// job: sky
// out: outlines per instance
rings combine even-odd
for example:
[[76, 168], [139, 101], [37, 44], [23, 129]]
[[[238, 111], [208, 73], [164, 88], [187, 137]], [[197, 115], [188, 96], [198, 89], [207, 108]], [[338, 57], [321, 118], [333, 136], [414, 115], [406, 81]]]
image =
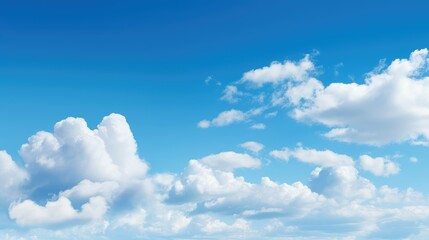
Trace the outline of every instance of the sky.
[[424, 1], [281, 1], [277, 0], [191, 1], [152, 0], [144, 1], [0, 1], [0, 183], [0, 239], [246, 239], [428, 239], [429, 233], [429, 191], [427, 184], [429, 133], [429, 34], [427, 12], [428, 3]]

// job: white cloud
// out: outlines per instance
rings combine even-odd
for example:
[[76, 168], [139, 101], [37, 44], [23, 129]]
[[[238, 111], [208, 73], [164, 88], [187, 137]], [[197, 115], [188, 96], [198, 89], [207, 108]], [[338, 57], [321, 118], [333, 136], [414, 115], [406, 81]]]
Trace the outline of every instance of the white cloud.
[[375, 186], [368, 180], [359, 176], [357, 170], [354, 166], [354, 162], [352, 158], [346, 155], [333, 152], [329, 150], [324, 150], [306, 149], [300, 146], [295, 149], [291, 150], [284, 148], [281, 150], [275, 150], [269, 153], [272, 156], [287, 161], [292, 157], [302, 162], [322, 166], [316, 168], [311, 174], [312, 177], [309, 184], [311, 190], [330, 198], [334, 198], [338, 200], [355, 198], [356, 200], [361, 199], [365, 200], [375, 196]]
[[287, 215], [292, 216], [300, 216], [304, 215], [313, 209], [325, 204], [325, 198], [311, 191], [310, 188], [299, 182], [294, 183], [290, 185], [285, 183], [281, 184], [275, 182], [267, 177], [263, 177], [260, 184], [254, 184], [245, 181], [243, 177], [236, 177], [233, 172], [221, 170], [213, 169], [195, 160], [191, 160], [185, 172], [178, 181], [175, 182], [170, 192], [168, 201], [173, 203], [196, 202], [198, 207], [193, 211], [197, 213], [217, 212], [229, 215], [236, 215], [248, 218], [263, 218], [271, 216]]
[[139, 208], [130, 213], [127, 213], [117, 218], [114, 225], [115, 228], [124, 227], [128, 226], [131, 227], [140, 229], [144, 229], [145, 221], [146, 221], [147, 213], [143, 208]]
[[251, 228], [249, 222], [244, 219], [240, 218], [236, 219], [233, 223], [228, 224], [218, 219], [214, 219], [214, 218], [208, 215], [202, 215], [198, 217], [198, 223], [197, 223], [203, 233], [212, 234], [222, 234], [234, 232], [250, 232]]
[[211, 121], [214, 126], [221, 126], [230, 125], [231, 123], [244, 121], [245, 120], [247, 119], [247, 114], [241, 111], [240, 111], [233, 109], [232, 110], [223, 112], [218, 115], [218, 117], [217, 117]]
[[346, 155], [333, 152], [329, 150], [325, 150], [321, 151], [313, 149], [306, 149], [298, 146], [295, 150], [289, 150], [288, 148], [284, 148], [281, 150], [275, 150], [270, 152], [271, 156], [287, 161], [291, 156], [298, 160], [306, 163], [310, 163], [326, 167], [345, 166], [353, 166], [354, 162], [352, 158]]
[[[27, 193], [19, 197], [30, 199], [13, 203], [9, 210], [9, 216], [19, 224], [26, 225], [47, 225], [86, 220], [101, 217], [108, 208], [107, 204], [122, 202], [132, 207], [135, 197], [158, 183], [148, 181], [146, 174], [148, 168], [146, 163], [137, 155], [137, 145], [125, 117], [118, 114], [111, 114], [103, 119], [94, 131], [89, 129], [84, 119], [78, 118], [68, 118], [55, 124], [53, 133], [43, 131], [31, 136], [26, 144], [22, 145], [20, 153], [25, 162], [25, 171], [20, 169], [8, 158], [0, 152], [0, 163], [9, 163], [2, 169], [7, 169], [9, 173], [14, 175], [4, 181], [16, 185], [24, 180], [29, 179], [20, 191]], [[44, 202], [46, 198], [51, 200], [52, 196], [59, 196], [58, 200], [49, 202], [44, 206], [40, 206], [36, 203]], [[71, 206], [81, 206], [81, 211], [76, 210]], [[25, 211], [34, 211], [33, 215], [26, 215]], [[12, 197], [12, 190], [7, 192]], [[0, 178], [3, 176], [0, 168]], [[143, 198], [139, 195], [139, 202]], [[145, 185], [145, 181], [151, 182]], [[36, 201], [31, 200], [34, 197]]]
[[203, 120], [201, 121], [196, 125], [200, 128], [209, 128], [211, 124], [211, 122], [207, 120]]
[[[43, 132], [33, 136], [25, 150], [28, 166], [25, 171], [17, 166], [5, 152], [0, 152], [0, 166], [12, 165], [13, 172], [18, 176], [23, 173], [16, 184], [19, 195], [30, 199], [14, 201], [9, 208], [9, 217], [19, 225], [28, 226], [28, 231], [17, 234], [26, 238], [55, 239], [73, 238], [100, 239], [125, 233], [136, 238], [142, 236], [154, 239], [190, 238], [207, 238], [219, 236], [235, 239], [274, 239], [279, 236], [292, 239], [297, 236], [321, 239], [336, 239], [348, 237], [370, 239], [392, 231], [391, 225], [387, 226], [385, 222], [408, 225], [403, 238], [419, 233], [408, 230], [428, 227], [429, 211], [427, 196], [410, 188], [402, 190], [385, 186], [377, 188], [367, 179], [361, 177], [351, 157], [328, 150], [321, 151], [298, 146], [291, 150], [286, 148], [270, 152], [272, 156], [286, 160], [293, 158], [306, 163], [317, 165], [309, 177], [310, 181], [289, 183], [277, 182], [267, 176], [258, 181], [249, 181], [238, 174], [240, 168], [254, 169], [261, 166], [261, 160], [246, 154], [231, 152], [222, 152], [190, 161], [184, 172], [180, 173], [146, 175], [147, 166], [136, 154], [136, 145], [125, 119], [115, 116], [104, 120], [95, 130], [89, 130], [83, 120], [69, 119], [52, 133]], [[86, 162], [99, 160], [114, 166], [121, 177], [106, 178], [103, 174], [78, 173], [79, 166], [69, 163], [70, 159], [84, 166]], [[258, 153], [259, 144], [243, 144]], [[0, 177], [14, 178], [0, 168]], [[85, 159], [78, 159], [73, 151], [81, 151], [80, 156]], [[71, 181], [68, 171], [76, 172]], [[44, 183], [40, 177], [41, 173], [46, 173]], [[98, 154], [101, 160], [93, 156], [91, 150]], [[7, 230], [1, 229], [1, 238]], [[46, 188], [39, 186], [47, 183]], [[20, 187], [23, 182], [26, 189]], [[142, 161], [143, 166], [135, 161]]]
[[203, 120], [198, 123], [199, 128], [209, 128], [207, 127], [215, 126], [219, 127], [229, 125], [233, 123], [245, 121], [247, 118], [247, 114], [243, 112], [238, 110], [232, 109], [232, 110], [221, 112], [217, 117], [210, 121], [207, 120]]
[[263, 149], [264, 147], [264, 145], [260, 143], [252, 141], [248, 141], [248, 142], [243, 143], [239, 145], [241, 147], [252, 152], [257, 153]]
[[369, 180], [359, 176], [356, 167], [349, 165], [343, 165], [341, 166], [336, 166], [320, 168], [313, 172], [309, 185], [312, 190], [327, 197], [336, 199], [338, 201], [348, 201], [352, 199], [355, 201], [360, 201], [370, 199], [376, 196], [376, 188]]
[[250, 129], [251, 127], [251, 129], [262, 130], [266, 128], [266, 125], [262, 123], [259, 123], [251, 125]]
[[122, 178], [135, 178], [144, 177], [148, 168], [147, 164], [141, 159], [139, 157], [137, 153], [137, 145], [130, 128], [124, 116], [117, 114], [112, 114], [103, 118], [102, 122], [97, 127], [94, 131], [103, 141], [107, 152], [111, 158], [114, 164], [118, 166], [122, 176]]
[[16, 221], [19, 225], [28, 226], [39, 226], [69, 222], [74, 221], [87, 221], [100, 218], [104, 215], [108, 208], [105, 199], [101, 197], [94, 197], [90, 198], [89, 202], [83, 205], [80, 212], [74, 209], [69, 199], [65, 197], [61, 197], [55, 201], [48, 201], [45, 206], [40, 206], [30, 200], [26, 200], [22, 202], [14, 202], [9, 208], [9, 214], [10, 218]]
[[238, 110], [233, 109], [226, 111], [222, 112], [215, 118], [209, 121], [210, 120], [203, 120], [198, 123], [198, 127], [203, 128], [207, 128], [213, 126], [219, 127], [226, 126], [231, 124], [245, 121], [249, 119], [250, 117], [255, 116], [260, 114], [265, 110], [262, 108], [255, 108], [245, 112]]
[[271, 100], [273, 105], [276, 106], [290, 105], [295, 106], [299, 105], [304, 102], [308, 101], [312, 101], [315, 97], [323, 88], [323, 84], [318, 80], [314, 78], [309, 78], [299, 82], [290, 82], [286, 85], [283, 85], [272, 94], [272, 98]]
[[427, 97], [429, 93], [429, 78], [424, 75], [428, 70], [428, 49], [423, 49], [412, 52], [409, 59], [396, 59], [386, 68], [369, 73], [363, 84], [351, 83], [332, 83], [323, 89], [316, 91], [316, 95], [293, 109], [292, 116], [299, 120], [308, 120], [321, 123], [332, 128], [325, 136], [334, 139], [347, 142], [353, 142], [377, 145], [385, 144], [391, 142], [399, 142], [409, 140], [420, 142], [426, 142], [429, 138], [429, 101]]
[[223, 92], [223, 97], [222, 95], [221, 100], [228, 101], [226, 102], [234, 103], [238, 101], [240, 99], [237, 97], [243, 96], [243, 93], [238, 90], [236, 86], [232, 85], [227, 85]]
[[23, 169], [18, 166], [13, 160], [11, 156], [5, 151], [0, 151], [0, 180], [1, 184], [0, 185], [0, 202], [7, 201], [11, 200], [19, 195], [19, 192], [21, 185], [29, 180], [29, 176], [27, 172]]
[[[27, 165], [27, 169], [31, 173], [33, 184], [46, 188], [66, 186], [74, 185], [84, 179], [97, 182], [117, 180], [125, 181], [126, 179], [144, 177], [148, 168], [145, 162], [138, 157], [137, 152], [137, 146], [128, 124], [123, 116], [116, 114], [111, 114], [102, 121], [95, 130], [89, 129], [84, 119], [80, 118], [68, 118], [55, 124], [54, 133], [40, 132], [29, 138], [29, 142], [21, 146], [20, 153]], [[46, 178], [56, 179], [56, 181], [50, 183], [45, 181]]]
[[231, 171], [237, 168], [256, 168], [260, 167], [260, 160], [252, 157], [246, 154], [237, 153], [230, 151], [228, 152], [223, 152], [207, 156], [199, 160], [198, 161], [208, 166], [213, 169], [217, 169], [225, 171]]
[[395, 163], [390, 160], [380, 157], [378, 157], [374, 158], [367, 155], [364, 155], [360, 156], [360, 164], [362, 168], [363, 169], [372, 173], [377, 176], [386, 176], [393, 175], [399, 173], [400, 169], [399, 164]]
[[409, 161], [413, 163], [417, 163], [418, 161], [419, 160], [415, 157], [411, 157], [410, 156]]
[[245, 83], [250, 83], [258, 87], [262, 86], [269, 83], [274, 84], [278, 84], [286, 80], [301, 81], [307, 77], [310, 72], [314, 70], [314, 65], [311, 61], [309, 55], [306, 55], [302, 60], [298, 62], [284, 61], [283, 63], [277, 62], [272, 62], [270, 66], [267, 66], [262, 68], [251, 70], [243, 74], [241, 81]]
[[60, 196], [63, 196], [69, 199], [88, 199], [95, 196], [101, 196], [108, 200], [113, 199], [119, 190], [120, 186], [117, 182], [113, 181], [99, 182], [93, 182], [89, 180], [83, 180], [77, 185], [67, 190], [60, 193]]

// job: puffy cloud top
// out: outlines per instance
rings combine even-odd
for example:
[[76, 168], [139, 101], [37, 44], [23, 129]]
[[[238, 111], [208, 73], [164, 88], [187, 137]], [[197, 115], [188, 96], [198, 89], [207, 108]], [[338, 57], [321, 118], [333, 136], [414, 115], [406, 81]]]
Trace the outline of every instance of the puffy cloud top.
[[26, 163], [34, 181], [38, 181], [44, 184], [51, 184], [42, 182], [48, 177], [57, 179], [56, 184], [74, 185], [84, 178], [93, 181], [123, 180], [134, 178], [144, 177], [148, 168], [146, 163], [137, 156], [137, 145], [129, 127], [124, 117], [118, 114], [111, 114], [103, 119], [97, 129], [93, 130], [89, 129], [84, 119], [80, 118], [68, 118], [55, 124], [54, 133], [44, 132], [39, 132], [28, 139], [30, 141], [21, 147], [20, 153]]
[[307, 99], [302, 104], [297, 104], [293, 111], [292, 116], [299, 120], [308, 120], [321, 123], [333, 128], [324, 136], [346, 142], [354, 142], [377, 145], [410, 140], [418, 144], [425, 143], [429, 138], [429, 87], [429, 78], [425, 75], [429, 69], [428, 49], [420, 49], [411, 53], [409, 59], [396, 59], [386, 68], [369, 73], [363, 84], [351, 83], [332, 83], [326, 87], [316, 91], [313, 97]]

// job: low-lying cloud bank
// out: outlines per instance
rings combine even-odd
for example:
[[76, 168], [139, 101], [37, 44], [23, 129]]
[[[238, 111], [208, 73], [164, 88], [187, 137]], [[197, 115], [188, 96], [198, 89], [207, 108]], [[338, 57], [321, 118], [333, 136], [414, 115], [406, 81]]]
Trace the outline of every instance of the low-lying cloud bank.
[[[429, 204], [427, 196], [410, 189], [401, 190], [387, 186], [376, 187], [370, 180], [360, 176], [356, 162], [352, 157], [327, 150], [310, 149], [299, 146], [294, 149], [285, 148], [271, 151], [269, 157], [290, 161], [295, 160], [315, 166], [305, 182], [283, 183], [274, 181], [268, 176], [262, 177], [259, 182], [250, 182], [235, 173], [237, 169], [247, 169], [255, 171], [262, 167], [261, 154], [262, 144], [250, 141], [241, 145], [249, 153], [222, 152], [190, 160], [184, 171], [176, 174], [148, 173], [148, 164], [138, 156], [136, 142], [125, 118], [118, 114], [110, 114], [94, 129], [89, 129], [83, 118], [68, 118], [57, 123], [53, 132], [39, 132], [29, 138], [19, 152], [25, 164], [21, 167], [4, 151], [0, 152], [1, 207], [8, 212], [9, 222], [4, 220], [0, 236], [7, 239], [36, 237], [44, 239], [90, 239], [106, 237], [110, 239], [133, 238], [153, 239], [226, 237], [230, 239], [273, 239], [286, 236], [291, 239], [380, 239], [395, 233], [398, 238], [425, 236], [424, 230], [429, 224]], [[362, 168], [378, 176], [384, 176], [399, 173], [399, 166], [386, 159], [362, 155], [359, 162]], [[265, 74], [255, 72], [255, 81]], [[297, 81], [307, 75], [296, 70], [300, 77]], [[300, 64], [308, 64], [305, 58]], [[19, 232], [14, 225], [21, 227]]]

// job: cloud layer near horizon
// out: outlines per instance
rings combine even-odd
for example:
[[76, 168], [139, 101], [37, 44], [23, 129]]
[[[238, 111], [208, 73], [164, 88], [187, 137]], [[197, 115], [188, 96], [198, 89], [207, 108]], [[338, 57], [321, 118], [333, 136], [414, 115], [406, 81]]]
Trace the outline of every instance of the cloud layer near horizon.
[[[39, 132], [29, 138], [19, 152], [26, 166], [18, 166], [6, 152], [0, 152], [0, 179], [5, 180], [2, 191], [10, 199], [2, 198], [3, 210], [7, 209], [10, 220], [28, 231], [21, 233], [6, 228], [0, 232], [0, 236], [15, 236], [57, 239], [87, 238], [92, 239], [104, 236], [117, 236], [125, 232], [139, 238], [204, 238], [220, 236], [245, 239], [271, 239], [280, 236], [294, 238], [299, 236], [303, 239], [315, 237], [328, 239], [352, 237], [359, 238], [378, 238], [393, 231], [397, 225], [407, 224], [407, 230], [401, 232], [402, 236], [418, 236], [423, 226], [428, 226], [429, 214], [428, 197], [411, 189], [401, 190], [387, 186], [378, 187], [368, 179], [361, 177], [356, 163], [351, 156], [327, 150], [310, 149], [299, 146], [293, 150], [286, 148], [270, 151], [271, 156], [285, 160], [295, 159], [304, 164], [314, 165], [314, 170], [308, 173], [309, 181], [288, 183], [274, 181], [268, 176], [263, 177], [257, 182], [251, 182], [236, 173], [236, 169], [257, 169], [263, 167], [260, 161], [262, 144], [251, 141], [241, 144], [250, 153], [222, 152], [190, 160], [184, 171], [176, 174], [148, 173], [147, 163], [138, 156], [136, 142], [125, 118], [117, 113], [105, 117], [95, 130], [90, 130], [83, 118], [68, 118], [57, 123], [53, 132]], [[360, 160], [362, 168], [376, 175], [385, 176], [399, 172], [388, 160], [363, 155]]]

